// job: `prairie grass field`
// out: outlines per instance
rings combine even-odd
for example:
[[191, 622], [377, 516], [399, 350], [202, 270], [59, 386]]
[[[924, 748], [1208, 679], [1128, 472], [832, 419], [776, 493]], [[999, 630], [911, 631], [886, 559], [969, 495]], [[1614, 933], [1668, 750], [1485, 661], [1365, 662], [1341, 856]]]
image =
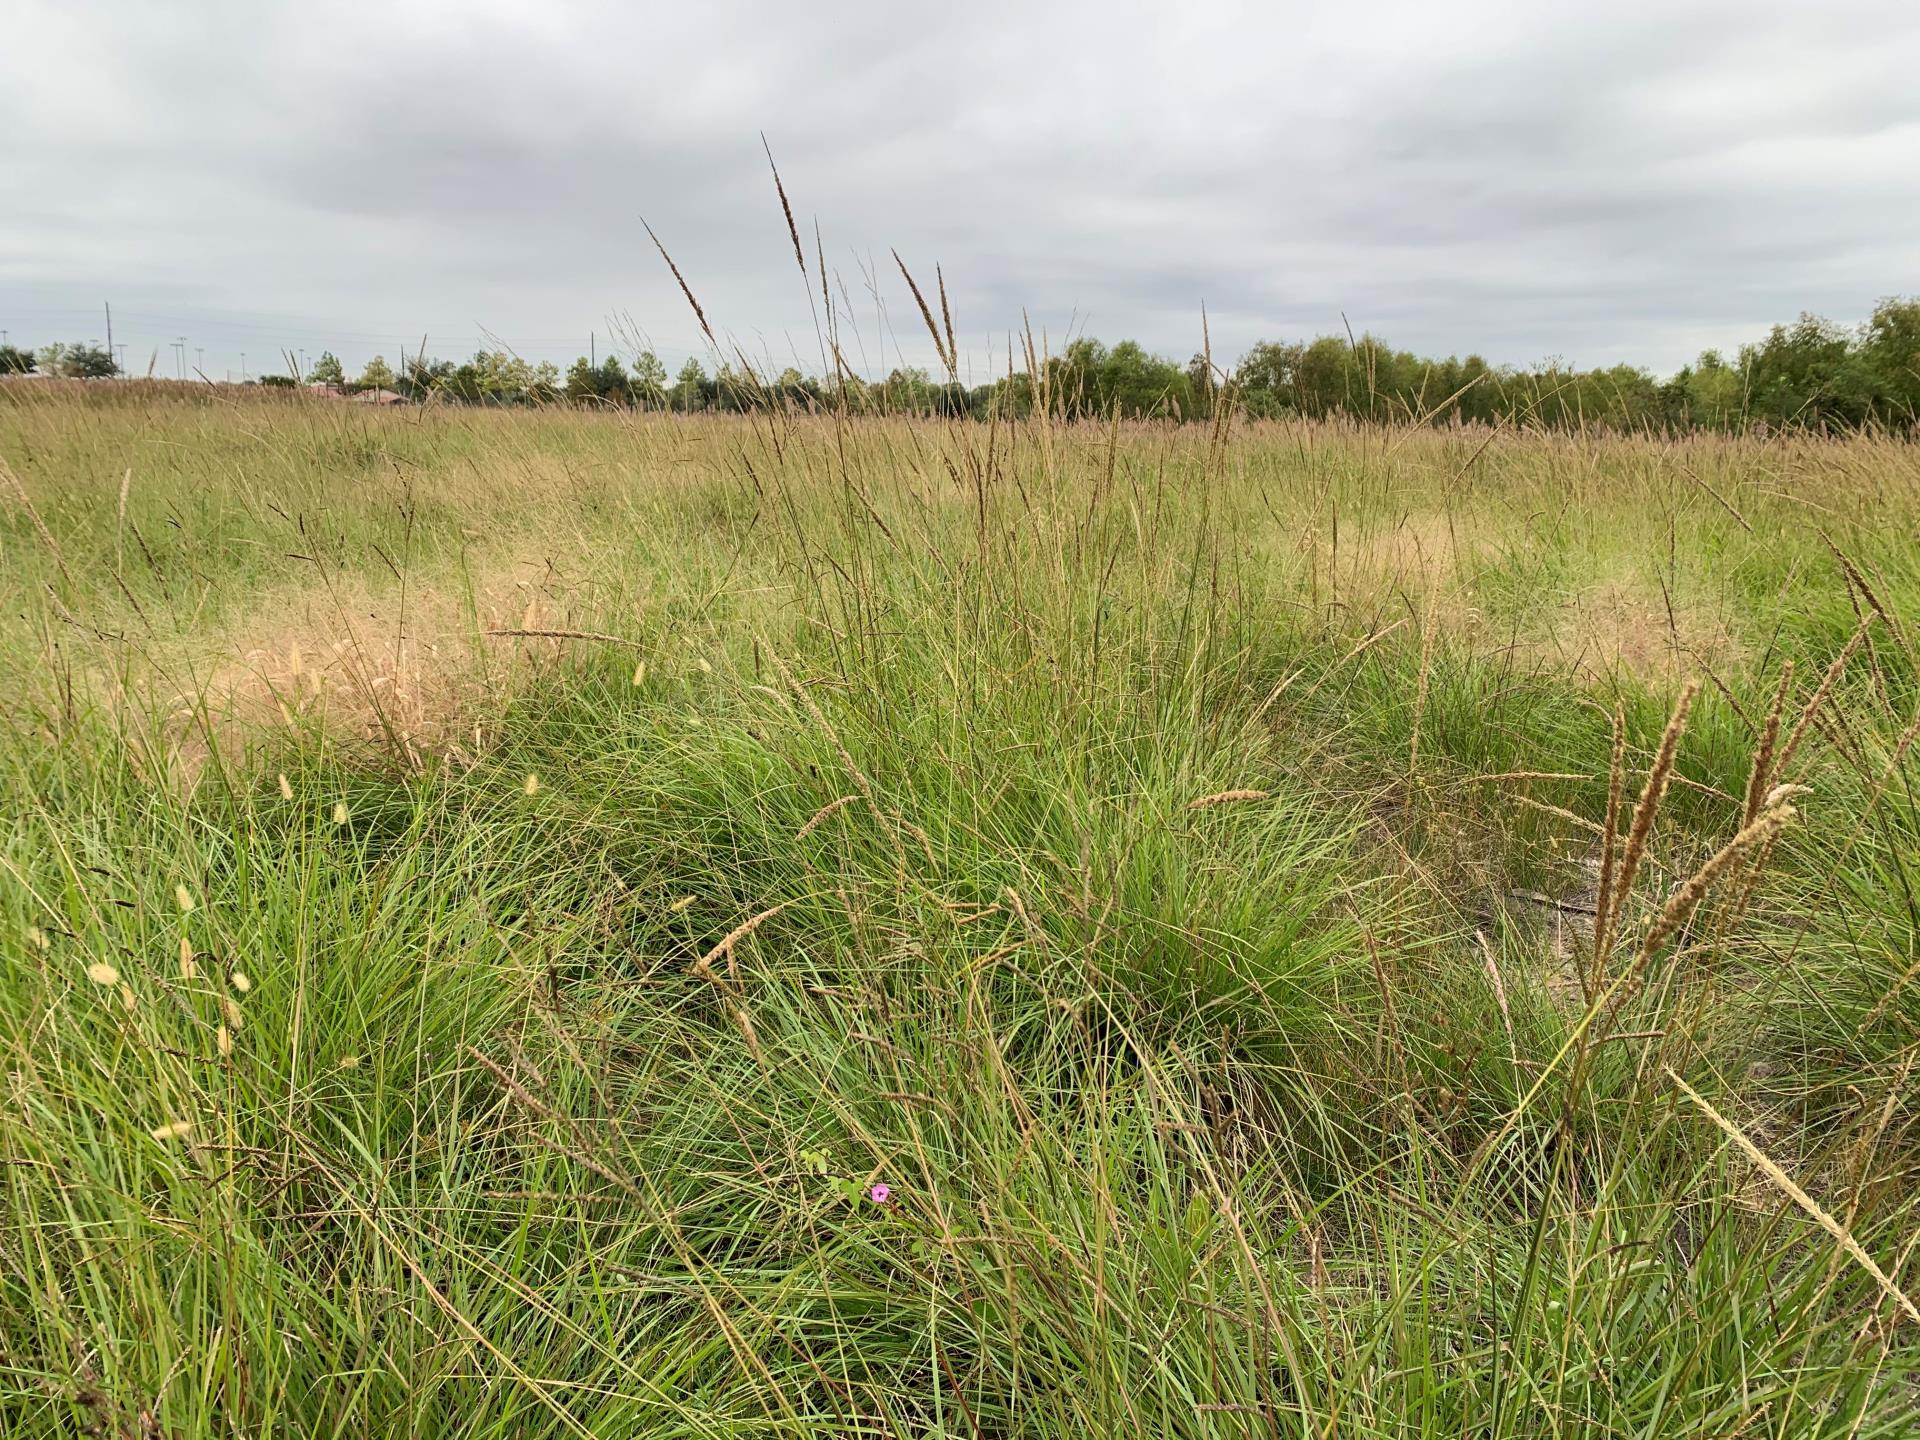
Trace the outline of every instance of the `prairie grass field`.
[[1894, 437], [1677, 437], [1262, 420], [1176, 425], [372, 407], [132, 383], [0, 386], [0, 1425], [11, 1436], [668, 1436], [1905, 1437], [1920, 1429], [1920, 755], [1920, 446]]

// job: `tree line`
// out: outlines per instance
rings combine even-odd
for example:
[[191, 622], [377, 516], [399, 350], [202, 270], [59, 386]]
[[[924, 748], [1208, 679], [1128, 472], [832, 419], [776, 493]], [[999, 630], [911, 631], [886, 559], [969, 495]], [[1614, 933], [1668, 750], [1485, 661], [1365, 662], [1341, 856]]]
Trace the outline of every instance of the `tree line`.
[[[1834, 431], [1876, 425], [1907, 429], [1920, 422], [1920, 299], [1888, 298], [1857, 328], [1805, 314], [1727, 357], [1711, 349], [1664, 380], [1643, 367], [1496, 366], [1477, 355], [1437, 359], [1395, 349], [1372, 334], [1256, 344], [1229, 369], [1198, 353], [1183, 365], [1127, 340], [1109, 346], [1086, 336], [989, 383], [971, 386], [907, 366], [872, 380], [845, 371], [823, 378], [790, 367], [776, 375], [723, 363], [711, 375], [696, 357], [672, 375], [652, 350], [641, 350], [629, 360], [580, 357], [565, 371], [496, 350], [481, 350], [465, 363], [411, 355], [396, 369], [379, 355], [353, 377], [329, 351], [306, 374], [262, 375], [266, 386], [321, 385], [343, 391], [390, 390], [406, 398], [480, 405], [575, 405], [688, 412], [742, 412], [776, 408], [955, 417], [1024, 416], [1039, 410], [1069, 418], [1208, 419], [1226, 402], [1257, 418], [1346, 416], [1379, 422], [1527, 424], [1552, 428], [1743, 429], [1759, 424]], [[0, 373], [39, 373], [92, 379], [119, 373], [110, 353], [93, 345], [51, 345], [36, 352], [0, 345]]]

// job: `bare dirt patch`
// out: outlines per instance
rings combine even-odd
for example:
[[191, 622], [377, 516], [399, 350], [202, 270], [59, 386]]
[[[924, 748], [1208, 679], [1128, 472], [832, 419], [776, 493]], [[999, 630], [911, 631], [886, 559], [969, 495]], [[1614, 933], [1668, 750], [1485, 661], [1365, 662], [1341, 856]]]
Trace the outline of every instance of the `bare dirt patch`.
[[243, 621], [178, 643], [151, 657], [168, 718], [179, 730], [183, 755], [195, 768], [211, 744], [240, 749], [281, 725], [319, 726], [341, 740], [370, 746], [413, 768], [435, 755], [461, 761], [480, 743], [474, 726], [486, 724], [517, 669], [557, 655], [561, 641], [501, 640], [487, 632], [509, 629], [567, 629], [575, 603], [569, 586], [545, 559], [509, 556], [463, 574], [378, 583], [362, 575], [334, 576], [263, 596]]
[[1624, 675], [1643, 680], [1672, 681], [1708, 670], [1721, 675], [1741, 660], [1744, 650], [1724, 611], [1706, 604], [1673, 602], [1658, 590], [1628, 582], [1608, 581], [1576, 594], [1565, 606], [1540, 647], [1577, 671], [1596, 677]]

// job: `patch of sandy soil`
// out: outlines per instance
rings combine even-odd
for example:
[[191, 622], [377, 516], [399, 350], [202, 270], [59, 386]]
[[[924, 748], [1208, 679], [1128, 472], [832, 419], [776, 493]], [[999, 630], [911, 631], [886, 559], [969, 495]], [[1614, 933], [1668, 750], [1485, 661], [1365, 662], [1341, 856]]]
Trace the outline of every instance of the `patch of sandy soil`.
[[311, 725], [416, 769], [435, 757], [463, 763], [484, 740], [484, 729], [518, 671], [556, 659], [565, 640], [490, 635], [490, 630], [571, 630], [578, 604], [571, 587], [544, 558], [507, 557], [459, 576], [372, 581], [363, 576], [341, 576], [264, 595], [241, 620], [150, 652], [156, 703], [190, 784], [214, 746], [237, 753], [280, 725]]
[[1625, 675], [1642, 680], [1670, 681], [1708, 671], [1721, 675], [1742, 661], [1744, 650], [1725, 613], [1708, 605], [1671, 603], [1658, 590], [1623, 581], [1607, 581], [1578, 594], [1561, 608], [1558, 621], [1539, 647], [1578, 672], [1597, 678]]

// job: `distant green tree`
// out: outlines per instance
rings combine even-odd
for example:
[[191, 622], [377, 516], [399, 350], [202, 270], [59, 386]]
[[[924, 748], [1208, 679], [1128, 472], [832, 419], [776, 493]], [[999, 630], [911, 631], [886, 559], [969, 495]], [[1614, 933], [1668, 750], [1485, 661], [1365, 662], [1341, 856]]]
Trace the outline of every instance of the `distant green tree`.
[[537, 404], [551, 404], [560, 397], [562, 378], [559, 369], [553, 362], [545, 361], [534, 367], [528, 392], [530, 400]]
[[100, 347], [80, 343], [64, 344], [56, 342], [40, 349], [37, 359], [37, 368], [41, 373], [69, 378], [105, 378], [118, 374], [118, 367], [110, 352]]
[[1296, 379], [1305, 347], [1297, 343], [1258, 342], [1242, 357], [1235, 370], [1235, 380], [1241, 403], [1254, 418], [1265, 418], [1297, 411]]
[[359, 376], [357, 384], [360, 389], [392, 389], [396, 382], [396, 377], [383, 356], [376, 355], [368, 363]]
[[119, 374], [119, 368], [111, 353], [103, 347], [76, 345], [70, 349], [67, 361], [67, 372], [82, 378], [107, 378]]
[[1092, 371], [1093, 408], [1100, 414], [1117, 414], [1127, 417], [1189, 417], [1193, 409], [1192, 385], [1186, 373], [1173, 362], [1153, 356], [1135, 341], [1125, 340], [1106, 351]]
[[636, 402], [650, 408], [665, 405], [668, 397], [668, 376], [664, 364], [652, 350], [642, 350], [635, 359], [631, 374], [631, 391]]
[[1214, 413], [1217, 382], [1213, 367], [1206, 353], [1200, 351], [1191, 356], [1186, 369], [1188, 388], [1192, 398], [1191, 419], [1210, 419]]
[[1057, 412], [1069, 416], [1092, 414], [1097, 405], [1096, 376], [1107, 358], [1107, 348], [1096, 339], [1082, 337], [1069, 343], [1061, 355], [1049, 358], [1045, 363], [1047, 393]]
[[626, 406], [631, 403], [631, 391], [629, 378], [622, 364], [617, 357], [610, 355], [600, 365], [597, 378], [599, 398], [608, 403]]
[[1685, 367], [1676, 378], [1684, 386], [1685, 408], [1682, 424], [1718, 429], [1732, 428], [1742, 416], [1744, 409], [1744, 377], [1741, 371], [1727, 364], [1719, 352], [1711, 349], [1703, 352], [1691, 367]]
[[340, 361], [329, 351], [324, 351], [314, 363], [308, 375], [309, 383], [343, 387], [346, 383], [345, 375]]
[[710, 383], [704, 368], [697, 358], [689, 358], [678, 371], [671, 396], [673, 408], [685, 412], [705, 408], [711, 396]]
[[591, 402], [598, 397], [598, 370], [584, 355], [576, 359], [566, 373], [564, 392], [567, 399], [577, 403]]
[[927, 369], [919, 367], [901, 367], [890, 372], [882, 386], [882, 403], [888, 412], [899, 414], [927, 414], [933, 409], [934, 388]]
[[418, 354], [405, 358], [402, 374], [396, 378], [393, 388], [410, 399], [420, 401], [451, 392], [458, 380], [458, 368], [450, 361], [429, 358]]
[[1742, 368], [1748, 372], [1752, 412], [1773, 422], [1827, 429], [1857, 425], [1874, 411], [1873, 373], [1845, 328], [1805, 312], [1792, 326], [1776, 325], [1764, 341], [1741, 351]]
[[10, 344], [0, 345], [0, 374], [24, 374], [33, 373], [36, 368], [36, 360], [34, 354], [30, 351]]
[[1861, 358], [1875, 388], [1879, 400], [1890, 419], [1910, 425], [1920, 420], [1920, 299], [1887, 298], [1878, 303], [1861, 336]]

